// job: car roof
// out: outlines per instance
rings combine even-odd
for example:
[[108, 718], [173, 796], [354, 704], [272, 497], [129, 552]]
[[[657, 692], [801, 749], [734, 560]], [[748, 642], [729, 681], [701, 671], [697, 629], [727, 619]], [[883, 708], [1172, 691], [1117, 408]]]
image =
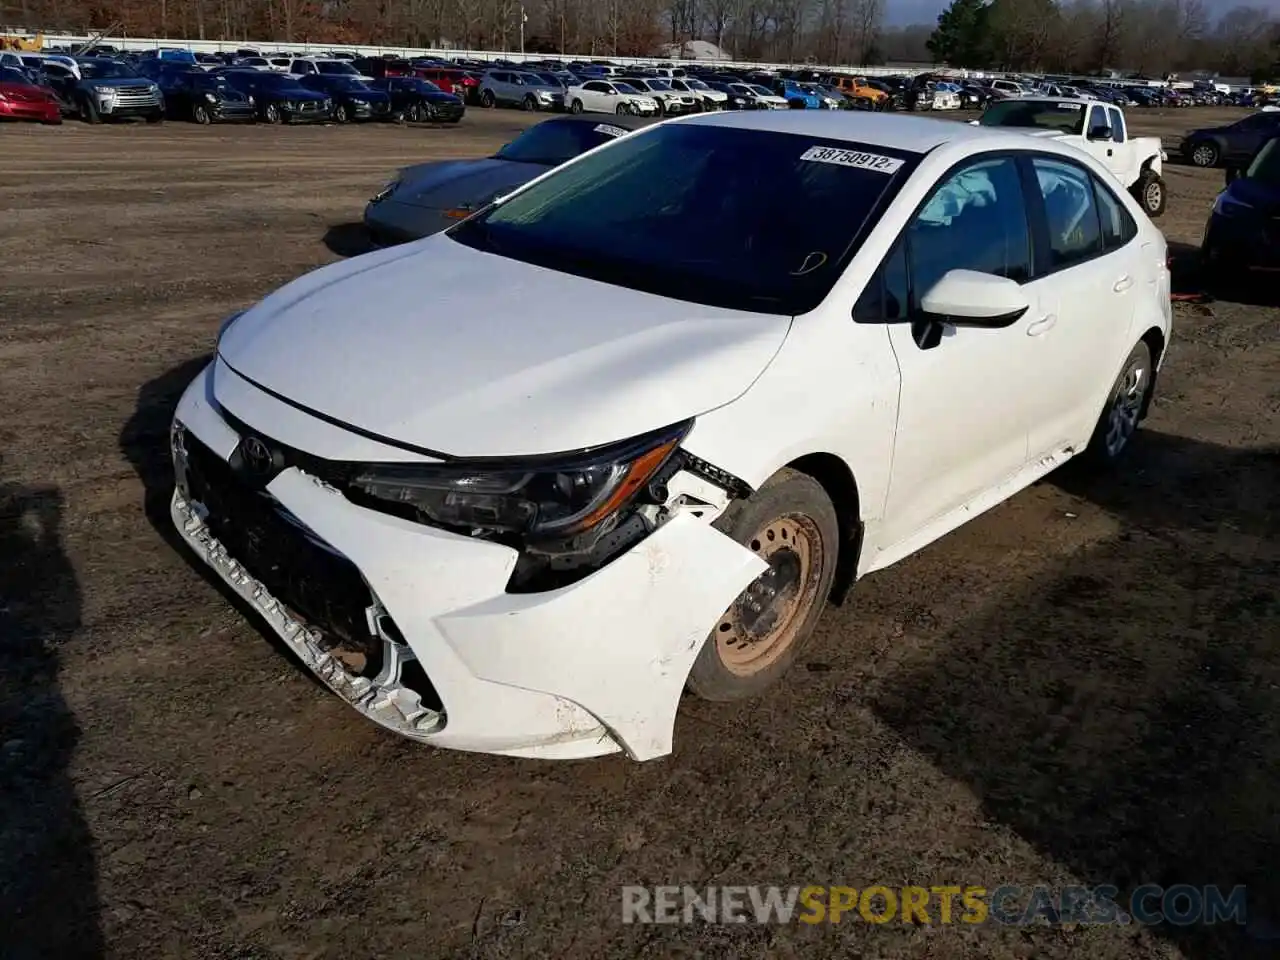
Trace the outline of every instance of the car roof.
[[738, 111], [697, 114], [667, 122], [690, 123], [794, 134], [878, 145], [915, 153], [926, 153], [941, 145], [950, 143], [1007, 140], [1010, 134], [997, 128], [983, 128], [948, 120], [899, 116], [861, 111], [812, 111]]
[[1089, 104], [1096, 103], [1099, 101], [1084, 97], [1075, 97], [1069, 96], [1057, 97], [1046, 95], [1039, 95], [1037, 96], [1029, 96], [1003, 102], [1028, 103], [1070, 103]]

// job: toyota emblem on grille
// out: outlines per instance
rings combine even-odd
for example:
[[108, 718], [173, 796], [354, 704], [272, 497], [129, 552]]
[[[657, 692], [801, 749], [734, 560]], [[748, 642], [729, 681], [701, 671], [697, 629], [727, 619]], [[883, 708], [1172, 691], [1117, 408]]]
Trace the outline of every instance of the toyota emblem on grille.
[[243, 439], [240, 446], [241, 454], [244, 466], [249, 473], [259, 477], [264, 477], [271, 473], [274, 466], [274, 458], [271, 450], [265, 442], [256, 436], [248, 436]]

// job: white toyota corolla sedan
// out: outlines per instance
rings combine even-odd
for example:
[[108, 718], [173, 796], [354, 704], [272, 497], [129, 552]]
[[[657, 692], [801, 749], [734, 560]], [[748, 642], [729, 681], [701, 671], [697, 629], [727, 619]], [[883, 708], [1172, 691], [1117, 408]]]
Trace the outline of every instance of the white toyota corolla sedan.
[[669, 754], [682, 692], [722, 701], [758, 695], [787, 672], [828, 602], [839, 603], [854, 581], [914, 553], [1077, 455], [1108, 465], [1122, 458], [1147, 408], [1171, 331], [1170, 285], [1164, 238], [1102, 164], [1068, 146], [995, 129], [862, 112], [767, 111], [702, 115], [651, 126], [580, 156], [434, 237], [330, 265], [298, 279], [223, 324], [215, 358], [185, 392], [173, 420], [174, 520], [186, 541], [334, 691], [365, 716], [402, 735], [447, 748], [564, 759], [622, 751], [638, 761]]

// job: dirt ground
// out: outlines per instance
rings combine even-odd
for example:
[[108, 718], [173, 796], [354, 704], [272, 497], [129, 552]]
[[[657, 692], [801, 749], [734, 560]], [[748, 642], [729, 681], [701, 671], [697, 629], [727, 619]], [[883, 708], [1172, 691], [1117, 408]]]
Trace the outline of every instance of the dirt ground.
[[[1280, 421], [1280, 314], [1256, 291], [1222, 291], [1215, 302], [1180, 306], [1160, 393], [1128, 475], [1106, 482], [1054, 476], [899, 565], [863, 581], [846, 607], [830, 610], [804, 660], [780, 688], [750, 706], [684, 702], [673, 757], [640, 766], [619, 757], [557, 765], [433, 751], [383, 733], [320, 688], [199, 572], [167, 532], [167, 423], [178, 394], [210, 350], [218, 321], [304, 271], [352, 251], [363, 203], [402, 163], [488, 153], [530, 121], [524, 114], [475, 112], [457, 129], [119, 127], [0, 128], [0, 875], [0, 956], [27, 958], [350, 958], [511, 957], [1242, 958], [1280, 954], [1280, 601]], [[877, 926], [638, 926], [621, 924], [622, 884], [1115, 885], [1125, 892], [1142, 883], [1249, 885], [1249, 924], [1208, 928]], [[1196, 245], [1222, 174], [1172, 166], [1166, 230], [1172, 241]], [[1133, 112], [1137, 132], [1176, 135], [1225, 111]]]

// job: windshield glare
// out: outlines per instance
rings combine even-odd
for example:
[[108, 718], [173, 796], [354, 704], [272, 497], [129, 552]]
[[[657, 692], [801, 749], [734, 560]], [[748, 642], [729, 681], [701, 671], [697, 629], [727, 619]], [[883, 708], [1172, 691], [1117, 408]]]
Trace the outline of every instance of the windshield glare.
[[139, 75], [129, 67], [121, 63], [110, 61], [102, 61], [100, 62], [81, 62], [80, 67], [81, 76], [85, 79], [93, 80], [98, 79], [114, 79], [137, 78]]
[[1268, 186], [1280, 187], [1280, 143], [1280, 139], [1273, 139], [1266, 144], [1252, 162], [1246, 173], [1246, 177]]
[[792, 134], [711, 126], [672, 124], [652, 127], [567, 166], [451, 231], [450, 237], [477, 248], [552, 269], [681, 300], [766, 313], [793, 315], [814, 309], [825, 297], [876, 216], [882, 199], [908, 176], [918, 158], [913, 154]]
[[774, 96], [773, 92], [769, 89], [765, 87], [757, 85], [751, 85], [750, 88], [755, 94], [762, 96]]
[[1022, 101], [1014, 99], [997, 102], [990, 105], [979, 120], [980, 125], [991, 127], [1009, 127], [1043, 129], [1078, 135], [1083, 132], [1085, 117], [1085, 105], [1081, 103], [1057, 103], [1042, 101]]

